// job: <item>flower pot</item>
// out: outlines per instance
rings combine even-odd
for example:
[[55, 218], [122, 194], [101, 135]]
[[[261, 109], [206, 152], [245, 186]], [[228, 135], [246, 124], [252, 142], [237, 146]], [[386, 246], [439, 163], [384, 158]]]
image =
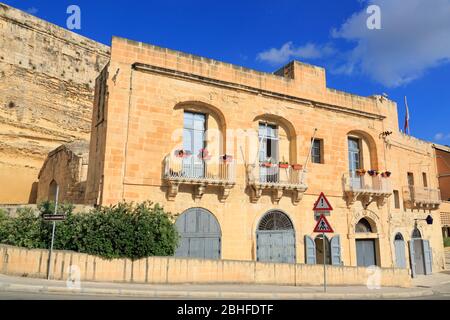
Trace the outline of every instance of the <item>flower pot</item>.
[[370, 170], [369, 169], [368, 174], [373, 177], [378, 175], [380, 173], [378, 171], [374, 170]]
[[383, 172], [382, 175], [383, 178], [389, 178], [391, 176], [391, 172], [390, 172], [386, 171], [388, 172]]
[[272, 167], [272, 163], [263, 163], [263, 167], [267, 167], [268, 168]]
[[279, 164], [279, 168], [284, 169], [288, 169], [289, 168], [289, 164]]
[[292, 164], [292, 168], [297, 171], [302, 170], [303, 166], [298, 164], [294, 164], [293, 166]]
[[359, 176], [364, 176], [366, 174], [366, 170], [362, 169], [358, 169], [357, 171], [356, 169], [356, 174]]

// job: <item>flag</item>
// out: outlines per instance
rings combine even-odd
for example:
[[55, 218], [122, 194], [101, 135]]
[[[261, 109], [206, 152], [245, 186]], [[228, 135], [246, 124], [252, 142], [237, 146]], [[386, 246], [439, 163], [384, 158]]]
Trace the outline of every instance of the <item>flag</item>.
[[405, 103], [406, 111], [405, 116], [404, 133], [410, 135], [410, 126], [409, 122], [410, 118], [408, 105], [407, 98], [405, 95]]

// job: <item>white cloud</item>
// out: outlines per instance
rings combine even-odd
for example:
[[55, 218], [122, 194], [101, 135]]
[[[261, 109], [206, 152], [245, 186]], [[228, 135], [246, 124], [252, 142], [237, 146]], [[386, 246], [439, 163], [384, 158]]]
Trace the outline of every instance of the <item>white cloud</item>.
[[[309, 43], [303, 46], [295, 47], [292, 42], [287, 42], [280, 49], [275, 48], [259, 53], [257, 59], [275, 65], [285, 63], [293, 58], [306, 59], [333, 58], [326, 61], [331, 72], [350, 75], [357, 74], [363, 74], [387, 87], [396, 87], [405, 85], [425, 74], [427, 70], [450, 62], [450, 0], [358, 0], [364, 8], [350, 17], [339, 27], [331, 31], [332, 41], [325, 45]], [[381, 30], [370, 30], [367, 26], [367, 21], [370, 16], [366, 11], [369, 5], [378, 5], [381, 10]], [[350, 44], [349, 51], [340, 51], [333, 49], [341, 46], [336, 45], [343, 40]]]
[[322, 46], [311, 43], [307, 43], [305, 46], [295, 47], [292, 42], [287, 42], [278, 49], [274, 48], [264, 51], [258, 54], [257, 59], [261, 61], [267, 62], [274, 65], [282, 64], [287, 62], [294, 58], [303, 59], [318, 59], [323, 58], [329, 56], [335, 52], [331, 45], [324, 45]]
[[[365, 2], [365, 9], [353, 15], [339, 28], [332, 31], [332, 36], [336, 39], [343, 39], [348, 41], [355, 42], [355, 46], [351, 51], [346, 53], [344, 62], [334, 69], [337, 72], [349, 74], [360, 72], [369, 76], [378, 82], [388, 87], [397, 87], [408, 83], [420, 77], [429, 69], [450, 62], [450, 0], [370, 0]], [[367, 28], [366, 20], [369, 16], [366, 12], [366, 7], [371, 4], [379, 5], [381, 9], [381, 30], [371, 30]]]
[[450, 134], [438, 133], [434, 136], [434, 140], [439, 141], [450, 140]]
[[29, 8], [25, 11], [28, 13], [32, 15], [33, 15], [37, 14], [39, 10], [37, 8], [33, 7]]

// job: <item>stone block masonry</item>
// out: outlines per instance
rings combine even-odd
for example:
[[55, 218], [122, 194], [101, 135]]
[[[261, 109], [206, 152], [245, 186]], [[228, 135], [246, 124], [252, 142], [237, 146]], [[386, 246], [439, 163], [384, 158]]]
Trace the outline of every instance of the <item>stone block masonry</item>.
[[95, 83], [95, 79], [109, 59], [109, 47], [91, 40], [1, 3], [0, 4], [0, 182], [8, 181], [8, 184], [2, 183], [0, 187], [0, 204], [23, 204], [35, 201], [36, 191], [32, 186], [37, 179], [39, 171], [48, 153], [60, 145], [79, 139], [89, 140], [89, 136]]
[[[67, 251], [55, 251], [52, 261], [54, 273], [53, 280], [65, 280], [69, 278], [70, 267], [75, 266], [80, 269], [80, 281], [127, 282], [157, 284], [251, 284], [302, 286], [318, 286], [323, 284], [323, 266], [315, 265], [264, 263], [246, 261], [185, 259], [169, 257], [151, 257], [135, 261], [124, 259], [105, 260], [98, 257]], [[21, 248], [5, 246], [0, 246], [0, 273], [8, 275], [38, 278], [46, 278], [47, 274], [48, 250], [29, 250]], [[368, 278], [373, 272], [365, 268], [337, 266], [328, 266], [327, 283], [332, 286], [347, 285], [367, 285]], [[407, 269], [382, 268], [380, 276], [381, 286], [390, 287], [410, 287], [412, 282]]]

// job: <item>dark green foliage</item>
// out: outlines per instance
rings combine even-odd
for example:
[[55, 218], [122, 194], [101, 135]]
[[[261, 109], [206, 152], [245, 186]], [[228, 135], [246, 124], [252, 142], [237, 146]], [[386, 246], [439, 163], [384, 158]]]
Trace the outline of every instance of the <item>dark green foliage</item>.
[[[65, 204], [58, 207], [58, 214], [66, 213], [67, 219], [63, 222], [57, 222], [54, 246], [56, 250], [68, 250], [95, 255], [107, 258], [124, 258], [137, 259], [150, 256], [173, 256], [178, 243], [178, 234], [169, 214], [165, 212], [163, 208], [150, 202], [136, 204], [120, 203], [116, 206], [102, 207], [87, 213], [73, 214], [73, 206]], [[48, 248], [51, 240], [52, 223], [42, 221], [42, 215], [54, 213], [54, 204], [47, 202], [39, 205], [39, 215], [28, 209], [20, 212], [18, 217], [12, 219], [0, 213], [0, 243], [29, 248]]]

